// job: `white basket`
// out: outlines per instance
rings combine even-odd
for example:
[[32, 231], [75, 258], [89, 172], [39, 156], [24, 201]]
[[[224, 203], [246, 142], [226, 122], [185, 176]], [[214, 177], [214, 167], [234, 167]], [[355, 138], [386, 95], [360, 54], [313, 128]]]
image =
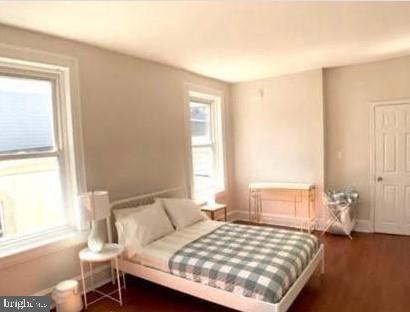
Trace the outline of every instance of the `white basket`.
[[79, 290], [79, 285], [78, 281], [74, 280], [67, 280], [59, 283], [56, 287], [52, 294], [52, 298], [56, 304], [56, 312], [78, 312], [83, 310], [83, 304], [80, 291]]

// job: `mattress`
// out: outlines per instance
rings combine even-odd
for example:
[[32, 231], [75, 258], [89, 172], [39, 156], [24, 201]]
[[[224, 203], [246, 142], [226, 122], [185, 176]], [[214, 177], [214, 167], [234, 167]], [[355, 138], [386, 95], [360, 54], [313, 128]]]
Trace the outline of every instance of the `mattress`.
[[196, 223], [182, 230], [177, 231], [158, 240], [144, 247], [141, 253], [129, 260], [136, 263], [159, 270], [166, 272], [170, 272], [169, 267], [169, 261], [174, 254], [185, 246], [199, 238], [213, 231], [226, 223], [209, 220], [205, 220]]
[[177, 251], [169, 261], [170, 273], [174, 275], [212, 287], [270, 303], [278, 303], [283, 296], [304, 270], [319, 248], [319, 242], [315, 236], [305, 233], [274, 228], [234, 224], [227, 223], [208, 234], [190, 243]]

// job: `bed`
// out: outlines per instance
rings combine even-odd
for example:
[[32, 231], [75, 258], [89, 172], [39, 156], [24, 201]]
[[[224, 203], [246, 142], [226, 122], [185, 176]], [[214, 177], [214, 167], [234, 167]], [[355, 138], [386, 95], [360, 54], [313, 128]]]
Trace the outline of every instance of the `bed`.
[[[263, 227], [240, 225], [208, 220], [203, 220], [183, 229], [176, 231], [149, 244], [137, 256], [121, 259], [120, 268], [124, 272], [167, 287], [240, 311], [286, 312], [317, 268], [324, 274], [324, 248], [312, 235], [299, 232]], [[186, 197], [185, 188], [174, 188], [159, 192], [142, 195], [114, 202], [110, 205], [113, 211], [152, 203], [157, 198], [177, 198]], [[107, 234], [110, 242], [117, 240], [115, 228]]]

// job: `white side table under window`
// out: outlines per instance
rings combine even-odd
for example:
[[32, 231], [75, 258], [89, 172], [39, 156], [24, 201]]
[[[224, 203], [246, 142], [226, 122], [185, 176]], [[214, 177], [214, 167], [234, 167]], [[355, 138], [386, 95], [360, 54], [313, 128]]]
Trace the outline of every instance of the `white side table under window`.
[[[88, 305], [92, 304], [104, 298], [108, 298], [119, 303], [120, 303], [121, 307], [123, 303], [122, 298], [122, 288], [126, 289], [125, 276], [124, 272], [121, 273], [123, 282], [121, 283], [119, 268], [119, 259], [122, 255], [124, 248], [123, 246], [116, 244], [106, 244], [103, 250], [99, 253], [95, 253], [87, 248], [84, 249], [79, 252], [80, 264], [85, 307], [87, 309]], [[94, 284], [92, 264], [100, 262], [110, 261], [111, 266], [112, 283], [115, 284], [114, 271], [115, 270], [118, 289], [115, 290], [109, 293], [104, 293], [94, 288]], [[84, 261], [89, 263], [91, 283], [91, 289], [95, 292], [102, 296], [88, 304], [87, 300], [87, 296], [85, 284], [84, 265]], [[118, 299], [112, 296], [118, 291]]]

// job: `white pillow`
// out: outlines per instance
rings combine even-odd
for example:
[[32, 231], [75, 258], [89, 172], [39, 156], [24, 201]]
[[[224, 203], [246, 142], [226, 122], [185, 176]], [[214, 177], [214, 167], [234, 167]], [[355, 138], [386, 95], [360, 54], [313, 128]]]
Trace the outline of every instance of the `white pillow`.
[[113, 210], [113, 213], [116, 221], [131, 214], [135, 212], [139, 212], [145, 209], [150, 207], [152, 205], [142, 205], [144, 206], [140, 206], [134, 207], [117, 209]]
[[188, 199], [174, 198], [163, 198], [159, 200], [163, 203], [163, 204], [166, 211], [168, 215], [176, 229], [176, 230], [180, 230], [197, 222], [207, 219], [207, 217], [201, 210], [199, 206], [195, 204], [192, 200]]
[[116, 225], [120, 244], [124, 245], [126, 254], [129, 259], [140, 253], [143, 248], [150, 243], [175, 231], [161, 204], [157, 202], [147, 208], [130, 214], [116, 221]]

